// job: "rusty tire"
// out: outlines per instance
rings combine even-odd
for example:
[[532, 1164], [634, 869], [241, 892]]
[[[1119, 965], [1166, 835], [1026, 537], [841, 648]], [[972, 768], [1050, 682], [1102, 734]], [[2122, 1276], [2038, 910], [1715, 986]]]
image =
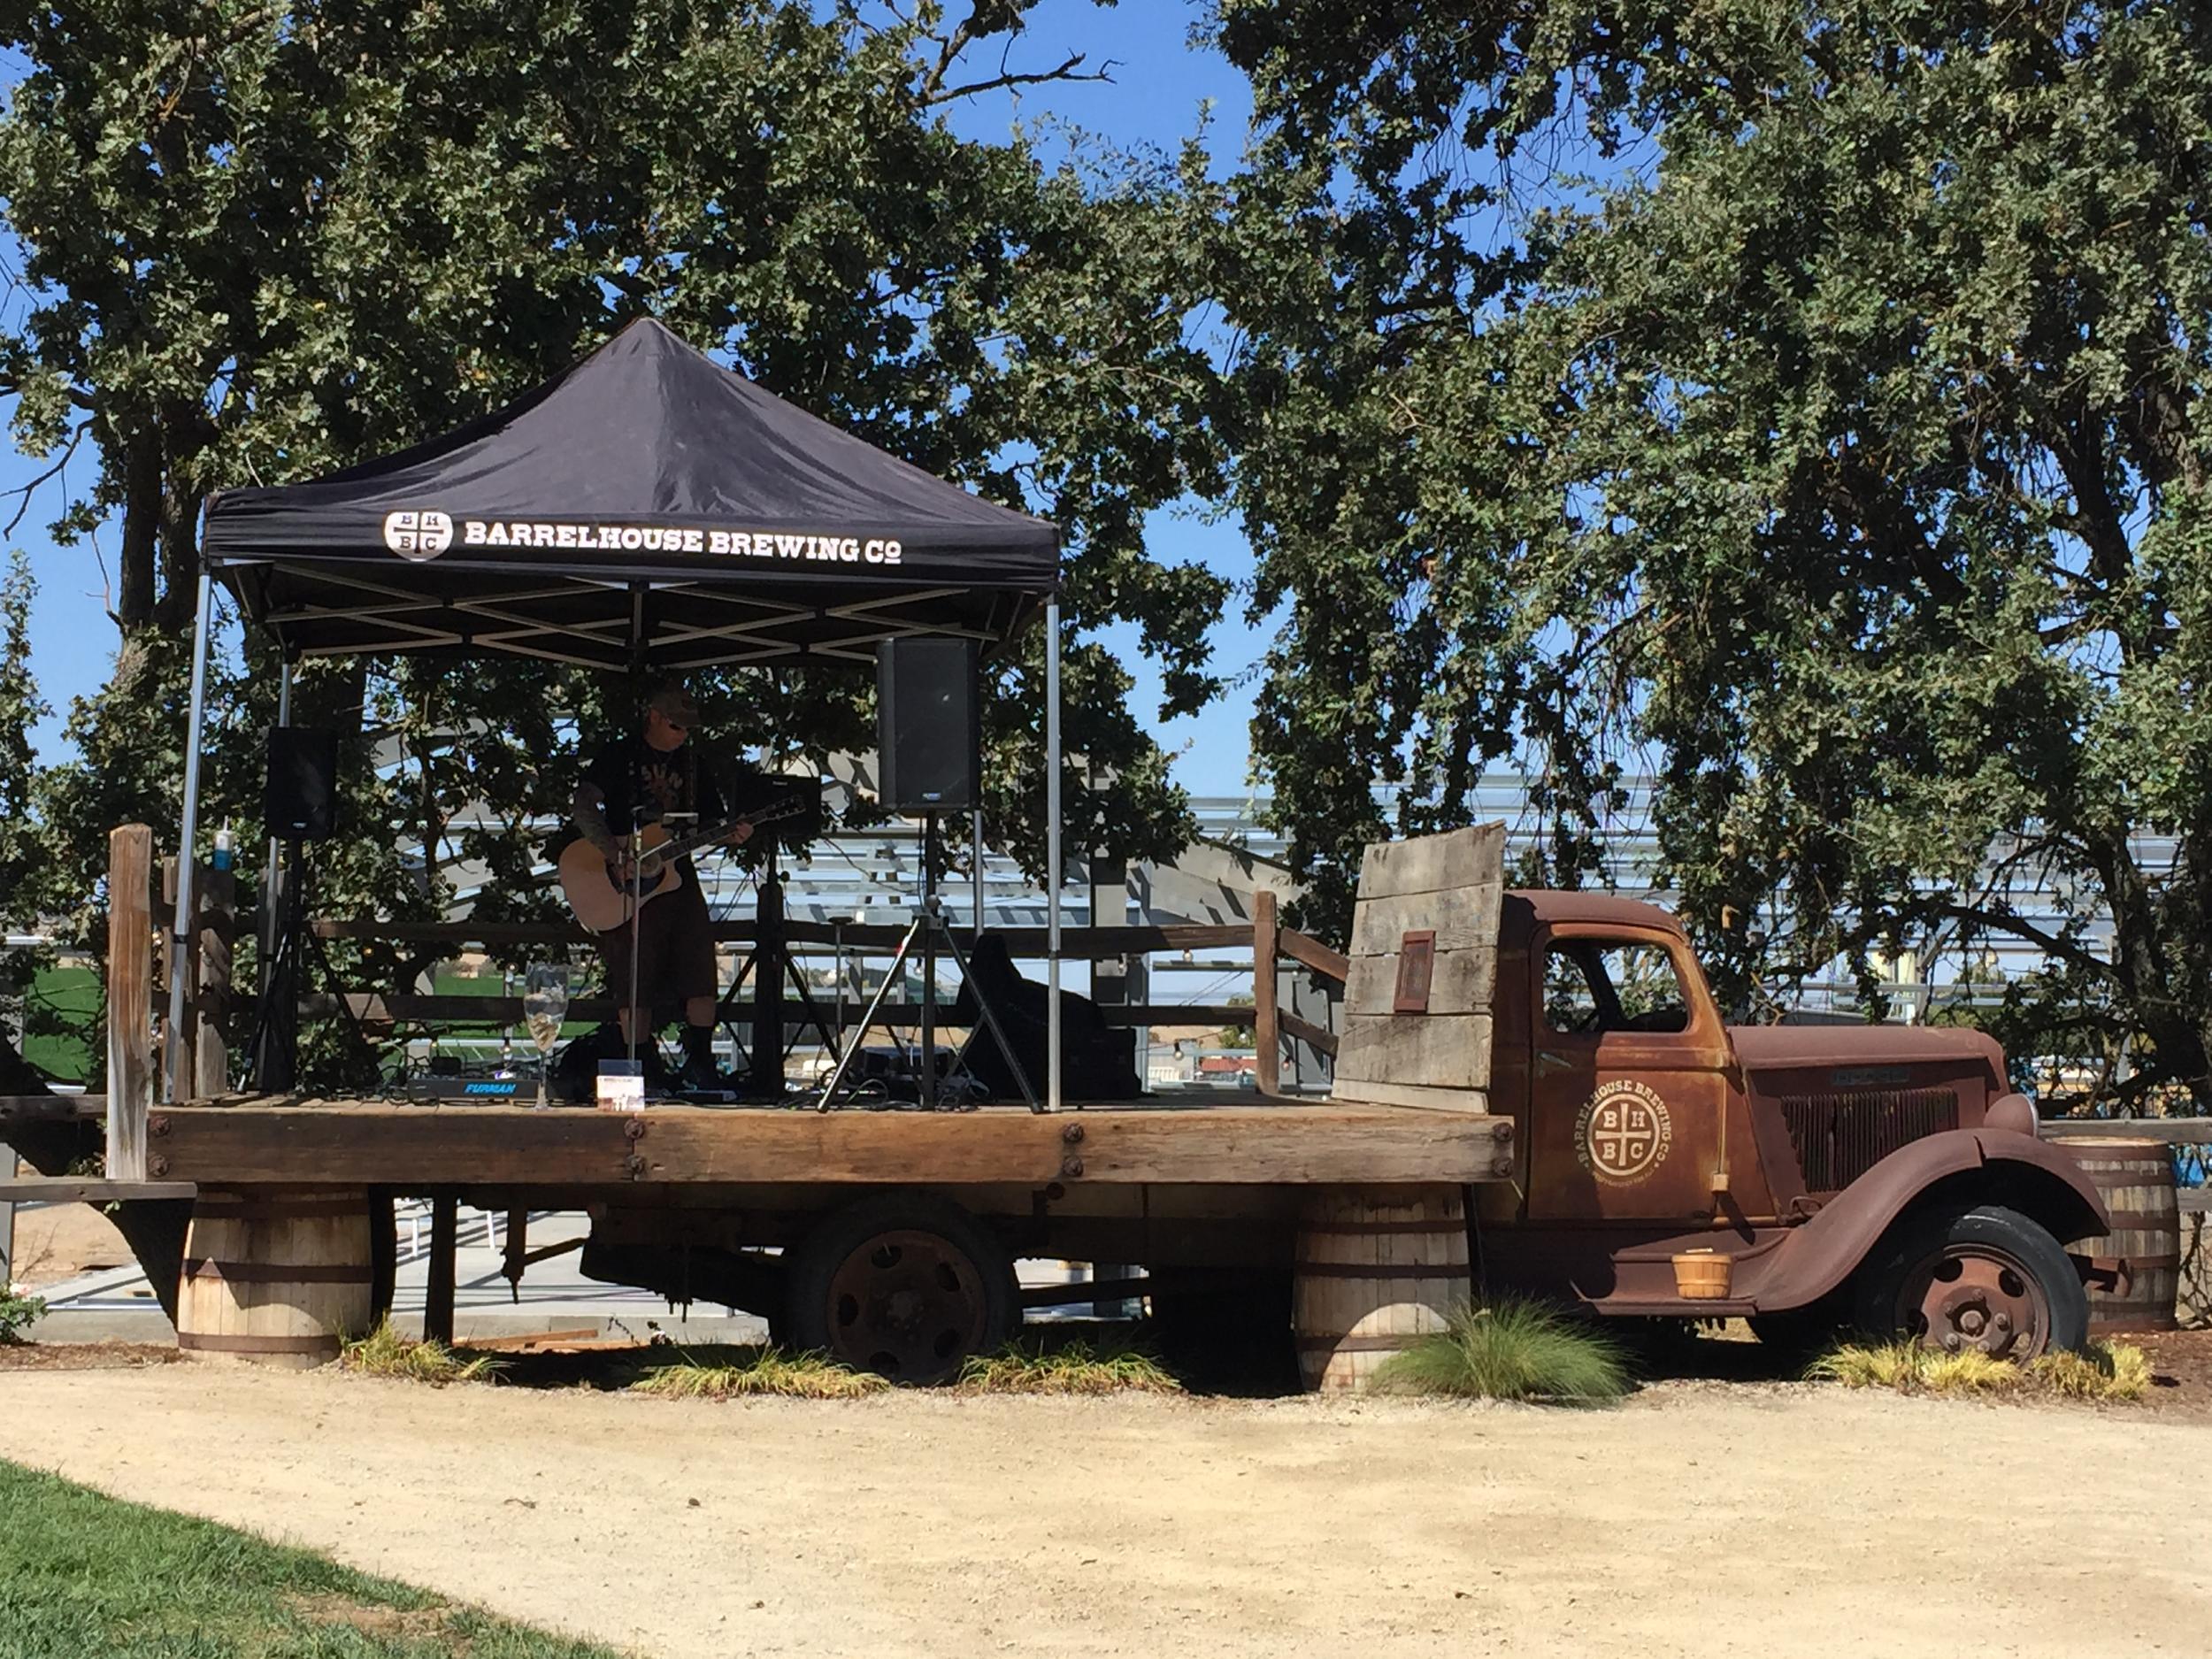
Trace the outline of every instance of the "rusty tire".
[[1949, 1351], [1978, 1348], [1993, 1356], [2024, 1363], [2056, 1348], [2080, 1349], [2088, 1340], [2087, 1294], [2063, 1248], [2047, 1229], [2020, 1211], [1993, 1205], [1924, 1216], [1893, 1232], [1861, 1275], [1857, 1314], [1861, 1328], [1880, 1340], [1917, 1337], [1924, 1345]]
[[792, 1344], [905, 1384], [926, 1385], [950, 1380], [968, 1357], [1002, 1347], [1018, 1320], [1018, 1295], [1011, 1257], [987, 1229], [957, 1206], [931, 1195], [894, 1194], [859, 1201], [823, 1218], [800, 1246], [792, 1266], [786, 1328]]

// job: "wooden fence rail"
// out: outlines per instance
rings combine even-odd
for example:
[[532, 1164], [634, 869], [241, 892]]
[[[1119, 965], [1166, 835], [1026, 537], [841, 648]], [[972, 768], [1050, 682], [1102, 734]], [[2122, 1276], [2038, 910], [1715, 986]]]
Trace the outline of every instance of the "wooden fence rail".
[[1341, 986], [1349, 977], [1349, 958], [1298, 931], [1279, 924], [1277, 894], [1263, 887], [1255, 893], [1255, 917], [1249, 937], [1254, 953], [1254, 1022], [1257, 1090], [1264, 1095], [1280, 1096], [1283, 1043], [1286, 1038], [1303, 1041], [1333, 1060], [1339, 1045], [1335, 1034], [1279, 1006], [1278, 970], [1284, 956]]

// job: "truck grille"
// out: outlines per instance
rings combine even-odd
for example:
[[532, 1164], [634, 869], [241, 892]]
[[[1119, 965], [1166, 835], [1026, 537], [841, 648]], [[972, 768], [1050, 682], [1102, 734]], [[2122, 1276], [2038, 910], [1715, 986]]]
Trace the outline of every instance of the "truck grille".
[[1840, 1190], [1887, 1155], [1916, 1139], [1958, 1126], [1958, 1098], [1955, 1088], [1868, 1091], [1781, 1097], [1780, 1108], [1798, 1156], [1809, 1194]]

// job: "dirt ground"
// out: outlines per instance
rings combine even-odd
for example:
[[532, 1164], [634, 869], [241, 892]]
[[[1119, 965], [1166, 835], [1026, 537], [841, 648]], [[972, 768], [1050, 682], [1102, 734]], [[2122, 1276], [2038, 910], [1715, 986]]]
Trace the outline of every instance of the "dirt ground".
[[973, 1400], [913, 1393], [856, 1402], [669, 1403], [575, 1389], [451, 1387], [170, 1364], [128, 1370], [0, 1370], [0, 1454], [128, 1496], [246, 1526], [516, 1616], [672, 1659], [750, 1655], [963, 1656], [973, 1654], [1285, 1655], [1671, 1655], [1745, 1650], [1909, 1655], [2200, 1654], [2212, 1620], [2212, 1546], [2186, 1485], [2212, 1453], [2212, 1422], [2187, 1414], [1923, 1402], [1771, 1384], [1662, 1383], [1615, 1410], [1286, 1402]]
[[20, 1208], [16, 1216], [14, 1279], [27, 1288], [35, 1290], [96, 1270], [125, 1265], [134, 1261], [128, 1247], [111, 1221], [97, 1208], [80, 1202]]

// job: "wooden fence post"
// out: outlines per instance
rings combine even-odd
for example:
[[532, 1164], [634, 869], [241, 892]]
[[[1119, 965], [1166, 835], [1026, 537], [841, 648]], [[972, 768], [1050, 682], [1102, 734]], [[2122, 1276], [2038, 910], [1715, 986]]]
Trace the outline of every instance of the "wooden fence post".
[[162, 1078], [175, 1076], [188, 1087], [194, 1075], [198, 1027], [188, 1013], [196, 986], [192, 977], [196, 966], [195, 953], [189, 944], [180, 950], [177, 939], [180, 930], [177, 906], [180, 878], [179, 857], [171, 854], [159, 859], [159, 898], [151, 916], [156, 933], [154, 982], [150, 991], [157, 1009], [167, 1009], [166, 990], [179, 974], [185, 975], [187, 1018], [174, 1027], [164, 1018], [158, 1031]]
[[456, 1258], [458, 1242], [457, 1199], [451, 1195], [433, 1196], [431, 1247], [427, 1263], [423, 1338], [449, 1346], [453, 1340], [456, 1291]]
[[154, 1078], [152, 1032], [152, 921], [153, 838], [150, 827], [128, 824], [111, 831], [108, 879], [109, 932], [107, 996], [108, 1064], [105, 1175], [111, 1180], [147, 1181], [147, 1123]]
[[1271, 1097], [1280, 1094], [1280, 1044], [1278, 1017], [1277, 967], [1279, 948], [1277, 894], [1263, 886], [1254, 892], [1254, 1031], [1257, 1090]]
[[[14, 1256], [15, 1203], [11, 1200], [0, 1199], [0, 1298], [5, 1297], [12, 1282]], [[19, 1156], [12, 1148], [0, 1144], [0, 1178], [13, 1179], [19, 1171]]]

